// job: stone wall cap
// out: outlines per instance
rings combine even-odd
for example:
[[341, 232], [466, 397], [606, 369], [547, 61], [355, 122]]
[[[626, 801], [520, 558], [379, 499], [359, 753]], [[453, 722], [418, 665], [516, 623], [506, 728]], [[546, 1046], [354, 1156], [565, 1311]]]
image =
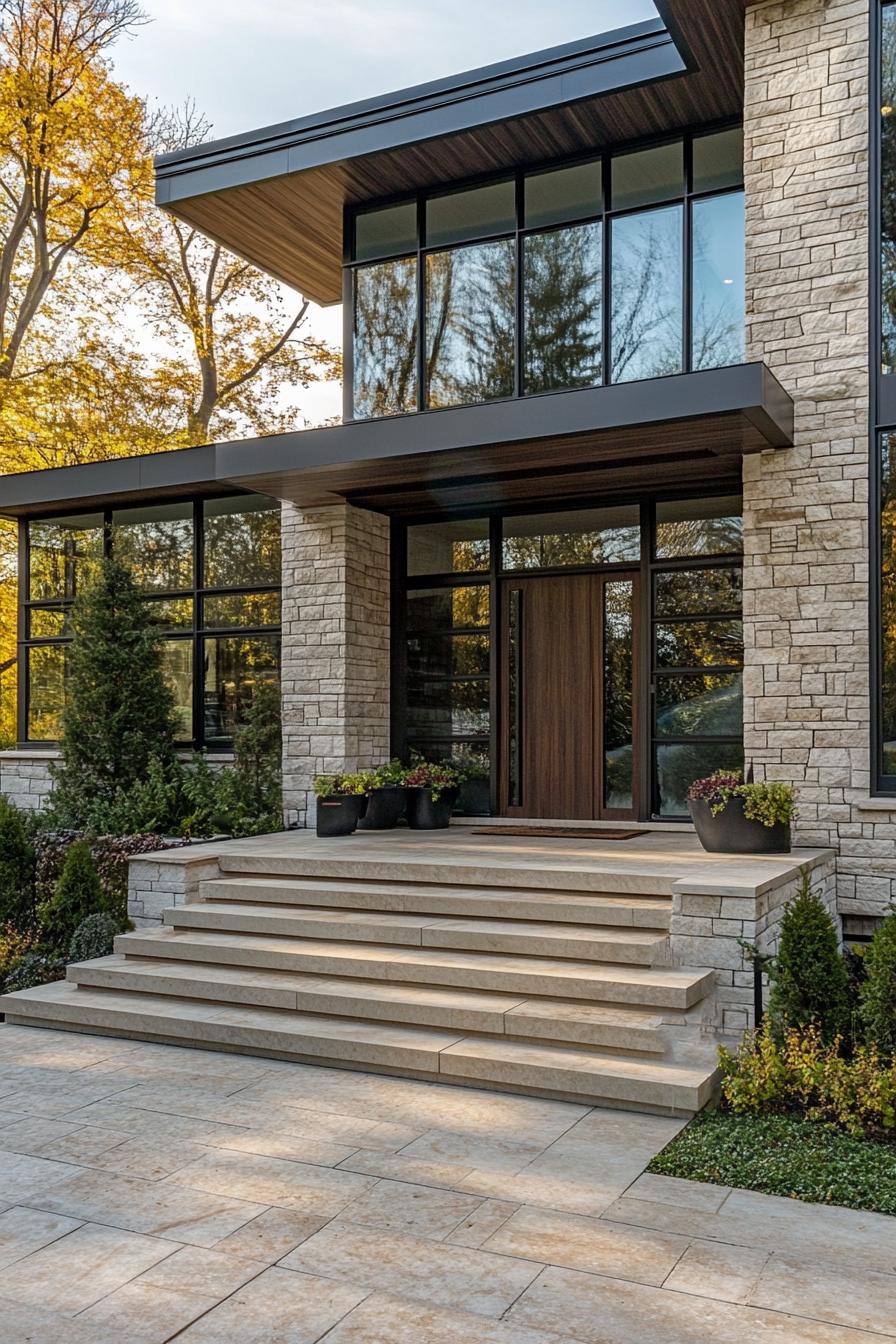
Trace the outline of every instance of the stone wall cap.
[[[719, 862], [701, 870], [697, 873], [676, 880], [672, 885], [673, 893], [683, 895], [702, 895], [738, 898], [754, 898], [798, 878], [804, 870], [811, 871], [836, 857], [836, 851], [832, 849], [795, 849], [789, 855], [749, 856], [718, 856]], [[737, 865], [742, 865], [742, 875], [737, 870]]]
[[896, 796], [885, 797], [883, 796], [864, 798], [853, 804], [856, 809], [860, 811], [891, 812], [896, 811]]
[[0, 764], [4, 760], [23, 760], [40, 762], [60, 759], [61, 755], [60, 751], [53, 749], [27, 749], [15, 748], [0, 751]]

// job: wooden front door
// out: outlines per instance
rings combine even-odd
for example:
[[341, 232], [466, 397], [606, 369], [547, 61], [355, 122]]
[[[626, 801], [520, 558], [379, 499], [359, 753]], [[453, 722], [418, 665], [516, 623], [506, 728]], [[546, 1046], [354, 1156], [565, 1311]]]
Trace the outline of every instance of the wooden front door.
[[637, 575], [614, 574], [509, 579], [502, 582], [501, 722], [499, 788], [502, 813], [509, 816], [564, 819], [629, 818], [635, 816], [637, 745]]

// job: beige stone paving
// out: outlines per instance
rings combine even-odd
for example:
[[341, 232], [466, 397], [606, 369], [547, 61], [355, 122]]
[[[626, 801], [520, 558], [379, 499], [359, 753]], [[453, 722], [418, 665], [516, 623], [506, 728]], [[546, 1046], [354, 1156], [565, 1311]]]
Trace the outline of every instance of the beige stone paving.
[[859, 1344], [896, 1337], [896, 1219], [643, 1174], [644, 1167], [681, 1127], [676, 1120], [368, 1074], [2, 1025], [0, 1036], [0, 1152], [0, 1340], [9, 1344], [359, 1344], [706, 1344]]

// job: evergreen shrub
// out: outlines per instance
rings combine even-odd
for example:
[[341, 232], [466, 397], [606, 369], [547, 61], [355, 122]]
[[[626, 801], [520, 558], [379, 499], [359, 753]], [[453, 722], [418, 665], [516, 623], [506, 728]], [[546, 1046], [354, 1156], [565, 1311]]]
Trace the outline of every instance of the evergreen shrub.
[[823, 903], [810, 889], [809, 876], [805, 873], [799, 895], [786, 905], [782, 918], [779, 949], [771, 970], [772, 983], [769, 1004], [769, 1017], [778, 1038], [789, 1029], [816, 1025], [826, 1042], [848, 1035], [851, 1017], [847, 969], [842, 958], [834, 925]]

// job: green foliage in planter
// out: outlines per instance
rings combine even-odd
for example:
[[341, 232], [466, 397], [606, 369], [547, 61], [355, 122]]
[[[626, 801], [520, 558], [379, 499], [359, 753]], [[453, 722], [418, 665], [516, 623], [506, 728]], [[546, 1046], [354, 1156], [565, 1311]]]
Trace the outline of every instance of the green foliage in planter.
[[174, 698], [162, 668], [160, 637], [149, 606], [142, 597], [127, 566], [113, 559], [104, 559], [95, 580], [76, 600], [71, 615], [73, 638], [69, 653], [69, 671], [60, 745], [62, 761], [53, 771], [56, 782], [51, 807], [57, 825], [82, 828], [95, 824], [97, 808], [116, 804], [155, 770], [154, 781], [175, 757], [176, 724]]
[[860, 1016], [866, 1040], [890, 1057], [896, 1055], [896, 908], [891, 907], [891, 911], [878, 927], [864, 956], [865, 979], [860, 988]]
[[388, 762], [377, 767], [373, 772], [375, 783], [374, 788], [403, 787], [407, 769], [399, 759], [394, 758]]
[[404, 780], [406, 787], [429, 789], [433, 802], [437, 802], [442, 793], [459, 786], [462, 779], [460, 772], [449, 762], [437, 762], [417, 761], [407, 773]]
[[39, 910], [39, 922], [44, 937], [50, 947], [60, 952], [67, 952], [78, 926], [90, 915], [108, 910], [101, 881], [93, 860], [89, 843], [84, 839], [71, 844], [53, 895]]
[[346, 772], [337, 774], [319, 775], [314, 778], [314, 790], [317, 797], [364, 796], [375, 786], [375, 775], [371, 772]]
[[743, 799], [745, 817], [769, 828], [779, 824], [789, 825], [795, 816], [795, 796], [792, 786], [777, 781], [744, 782], [739, 772], [718, 771], [711, 775], [694, 781], [688, 791], [688, 799], [692, 801], [702, 800], [708, 803], [713, 816], [721, 814], [733, 798]]
[[33, 921], [34, 905], [34, 853], [22, 813], [4, 797], [0, 796], [0, 926], [11, 924], [20, 929], [26, 928]]
[[648, 1170], [662, 1175], [759, 1191], [772, 1195], [896, 1215], [896, 1151], [890, 1143], [863, 1138], [855, 1138], [794, 1115], [735, 1115], [725, 1112], [704, 1112], [697, 1116], [651, 1163]]
[[840, 952], [836, 930], [823, 902], [810, 890], [809, 874], [804, 874], [801, 891], [797, 897], [786, 905], [782, 918], [778, 953], [771, 968], [772, 983], [769, 1004], [769, 1017], [779, 1037], [786, 1029], [817, 1024], [824, 1040], [830, 1041], [849, 1032], [851, 1017], [847, 971]]
[[82, 962], [109, 955], [113, 952], [114, 938], [122, 931], [122, 924], [112, 915], [103, 911], [99, 911], [87, 917], [79, 924], [71, 940], [68, 956], [70, 962]]

